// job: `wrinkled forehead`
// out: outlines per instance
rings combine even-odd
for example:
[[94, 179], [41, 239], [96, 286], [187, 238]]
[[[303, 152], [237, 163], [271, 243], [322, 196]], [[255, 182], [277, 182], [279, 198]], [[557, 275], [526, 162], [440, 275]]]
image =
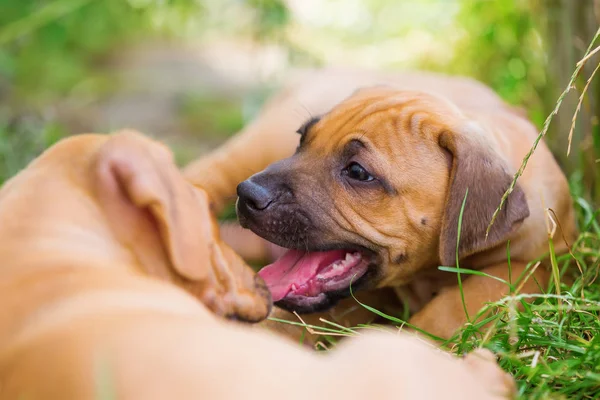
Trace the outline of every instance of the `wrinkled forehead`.
[[317, 148], [324, 152], [329, 152], [346, 145], [354, 140], [367, 141], [377, 147], [388, 145], [390, 141], [400, 141], [408, 139], [415, 141], [427, 140], [437, 132], [448, 129], [457, 124], [462, 117], [459, 110], [449, 101], [429, 93], [410, 91], [402, 91], [383, 86], [360, 89], [325, 115], [308, 121], [299, 132], [302, 136], [301, 146], [308, 146]]

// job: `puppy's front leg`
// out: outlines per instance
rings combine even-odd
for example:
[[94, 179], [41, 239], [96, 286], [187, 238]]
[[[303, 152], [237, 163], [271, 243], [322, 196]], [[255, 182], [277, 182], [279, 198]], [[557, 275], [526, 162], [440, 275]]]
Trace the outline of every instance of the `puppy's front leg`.
[[[420, 311], [411, 318], [409, 322], [419, 328], [444, 339], [448, 339], [467, 321], [458, 285], [446, 289], [439, 294]], [[474, 275], [464, 279], [463, 290], [466, 307], [469, 315], [472, 319], [486, 303], [497, 301], [509, 293], [509, 289], [505, 283], [489, 277]], [[540, 293], [540, 287], [545, 288], [551, 273], [541, 265], [530, 278], [523, 284], [520, 293]], [[509, 268], [506, 262], [483, 269], [482, 272], [508, 281]], [[513, 284], [520, 285], [514, 281], [525, 271], [526, 264], [513, 262], [511, 265], [512, 269]]]

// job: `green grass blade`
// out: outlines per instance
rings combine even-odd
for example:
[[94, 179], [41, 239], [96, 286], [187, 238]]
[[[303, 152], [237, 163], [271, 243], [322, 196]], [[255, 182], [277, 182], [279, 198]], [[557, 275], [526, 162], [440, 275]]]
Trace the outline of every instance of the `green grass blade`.
[[464, 293], [462, 283], [460, 267], [459, 258], [459, 247], [462, 227], [462, 223], [464, 211], [466, 205], [466, 201], [468, 196], [468, 188], [467, 188], [461, 207], [459, 215], [457, 237], [456, 250], [455, 254], [456, 260], [456, 265], [458, 285], [461, 297], [462, 306], [468, 323], [471, 322], [468, 311], [466, 305]]
[[514, 286], [507, 281], [503, 279], [486, 273], [482, 271], [451, 267], [439, 266], [438, 270], [446, 272], [451, 272], [459, 274], [471, 275], [475, 275], [485, 277], [496, 280], [505, 284], [514, 291]]

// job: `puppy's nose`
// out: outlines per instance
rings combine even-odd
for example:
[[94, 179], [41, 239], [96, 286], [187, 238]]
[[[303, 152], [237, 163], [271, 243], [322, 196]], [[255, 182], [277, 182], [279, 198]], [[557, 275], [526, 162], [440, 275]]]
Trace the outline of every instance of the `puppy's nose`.
[[260, 185], [255, 183], [250, 179], [244, 181], [237, 186], [237, 193], [240, 202], [244, 203], [248, 207], [255, 210], [260, 211], [267, 209], [274, 199], [274, 195], [266, 188]]

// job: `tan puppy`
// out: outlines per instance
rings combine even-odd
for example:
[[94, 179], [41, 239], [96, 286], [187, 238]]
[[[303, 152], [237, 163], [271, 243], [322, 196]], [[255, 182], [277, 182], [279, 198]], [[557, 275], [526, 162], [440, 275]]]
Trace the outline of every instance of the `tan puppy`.
[[[504, 103], [488, 88], [471, 80], [423, 73], [381, 74], [366, 72], [325, 70], [290, 84], [268, 104], [256, 121], [214, 154], [187, 167], [186, 174], [193, 182], [207, 187], [217, 208], [233, 191], [234, 184], [272, 162], [291, 156], [270, 166], [238, 186], [238, 214], [241, 224], [267, 240], [291, 250], [260, 273], [272, 291], [277, 306], [304, 314], [328, 310], [350, 294], [349, 283], [358, 291], [393, 288], [416, 314], [410, 322], [438, 336], [448, 338], [466, 320], [455, 275], [437, 270], [438, 265], [455, 266], [460, 210], [468, 189], [458, 252], [461, 267], [480, 270], [506, 280], [512, 275], [513, 281], [522, 274], [527, 263], [548, 252], [545, 207], [553, 209], [564, 230], [556, 236], [559, 252], [566, 250], [561, 234], [571, 241], [577, 235], [567, 181], [546, 146], [542, 142], [486, 238], [486, 228], [502, 196], [536, 136], [536, 128], [519, 113]], [[486, 302], [496, 300], [508, 293], [508, 286], [492, 278], [463, 276], [467, 310], [472, 317]], [[389, 299], [370, 294], [371, 306], [381, 307], [389, 304]], [[534, 276], [543, 287], [549, 278], [547, 270], [539, 267]], [[522, 292], [540, 291], [540, 286], [532, 278], [523, 285]], [[345, 322], [359, 323], [366, 313], [362, 310]], [[312, 117], [301, 127], [302, 110], [308, 110]], [[507, 266], [507, 243], [510, 239], [512, 271]], [[208, 178], [197, 172], [202, 169], [212, 171]], [[333, 310], [326, 318], [344, 313]], [[368, 87], [342, 100], [364, 85]]]
[[513, 381], [496, 366], [489, 352], [476, 352], [464, 362], [434, 350], [417, 339], [386, 334], [364, 335], [325, 358], [263, 332], [226, 322], [210, 312], [246, 320], [260, 320], [269, 312], [269, 299], [261, 280], [226, 246], [221, 243], [203, 191], [191, 187], [178, 172], [166, 147], [129, 131], [114, 136], [84, 135], [61, 141], [4, 186], [0, 192], [0, 303], [0, 397], [4, 399], [86, 399], [101, 398], [136, 399], [253, 399], [321, 397], [359, 399], [368, 395], [392, 399], [442, 398], [500, 399], [514, 391]]

